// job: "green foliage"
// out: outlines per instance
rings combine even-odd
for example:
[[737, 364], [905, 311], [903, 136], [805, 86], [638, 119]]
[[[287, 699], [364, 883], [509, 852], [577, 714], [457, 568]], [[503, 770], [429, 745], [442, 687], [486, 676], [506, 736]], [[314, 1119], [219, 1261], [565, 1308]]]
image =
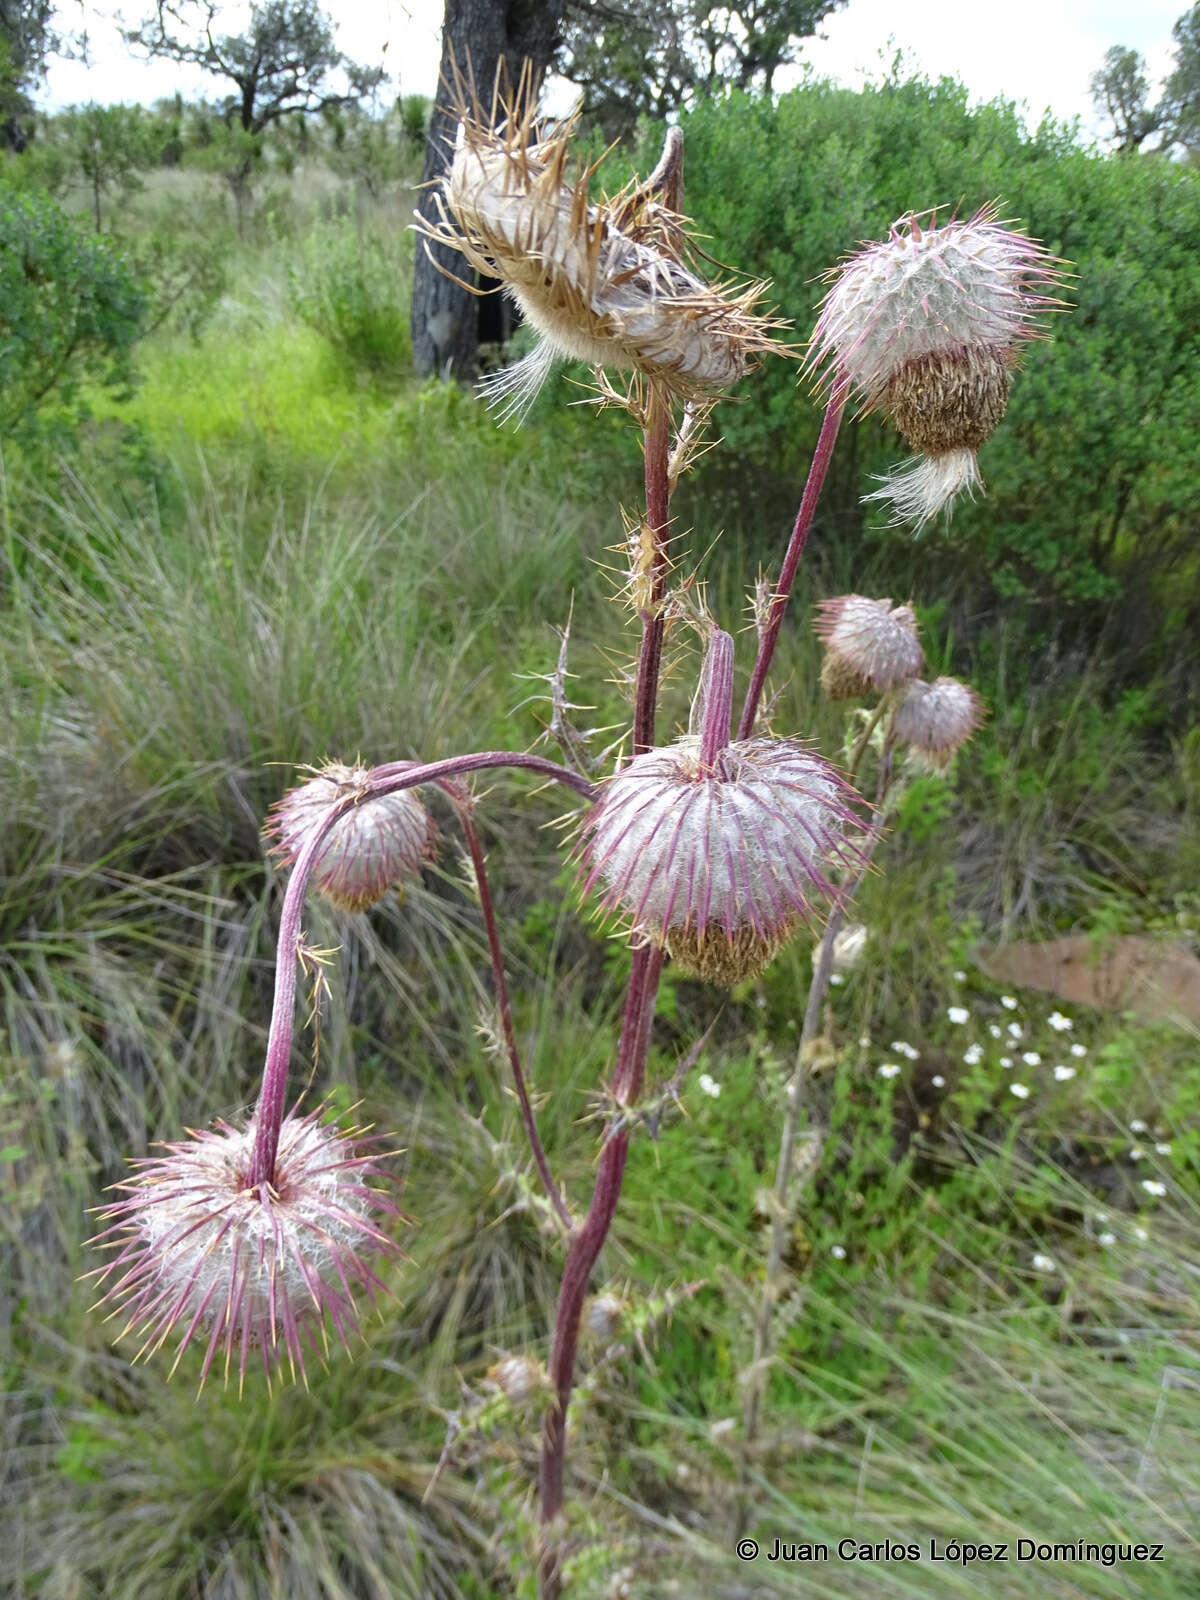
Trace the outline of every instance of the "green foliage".
[[0, 187], [0, 436], [31, 435], [47, 421], [43, 413], [53, 405], [60, 423], [83, 414], [81, 387], [86, 382], [121, 396], [127, 394], [135, 378], [130, 350], [141, 329], [146, 297], [122, 256], [104, 240], [86, 236], [48, 198], [21, 194], [5, 184]]
[[141, 186], [140, 171], [151, 164], [154, 155], [150, 120], [141, 107], [116, 104], [106, 106], [93, 102], [81, 107], [73, 107], [55, 118], [55, 137], [62, 142], [74, 170], [83, 178], [90, 195], [95, 228], [99, 232], [103, 225], [102, 201], [113, 190], [122, 200]]
[[[818, 83], [771, 100], [736, 94], [698, 107], [684, 119], [688, 153], [688, 203], [719, 259], [770, 279], [779, 304], [805, 335], [812, 323], [818, 275], [859, 241], [883, 238], [892, 219], [937, 203], [964, 215], [991, 201], [1075, 267], [1070, 315], [1053, 319], [1050, 341], [1033, 347], [1015, 384], [1009, 414], [980, 454], [987, 498], [955, 509], [953, 525], [922, 533], [923, 561], [939, 569], [942, 595], [994, 604], [1011, 596], [1076, 623], [1120, 593], [1130, 650], [1161, 645], [1161, 606], [1195, 607], [1198, 582], [1193, 528], [1200, 502], [1193, 468], [1195, 415], [1200, 414], [1200, 282], [1195, 271], [1194, 242], [1200, 231], [1200, 175], [1162, 162], [1135, 163], [1080, 150], [1068, 131], [1047, 122], [1028, 135], [1015, 109], [1002, 101], [970, 109], [962, 85], [911, 80], [853, 92]], [[820, 412], [797, 397], [794, 371], [775, 360], [746, 385], [747, 404], [725, 414], [724, 433], [735, 450], [793, 481], [815, 439]], [[841, 541], [901, 541], [855, 503], [864, 480], [904, 454], [903, 442], [875, 418], [852, 423], [838, 446], [823, 516]]]
[[396, 382], [411, 371], [411, 342], [405, 305], [411, 277], [411, 233], [387, 236], [378, 231], [368, 233], [346, 221], [315, 228], [304, 241], [290, 275], [291, 300], [299, 318], [331, 344], [352, 372], [359, 371]]

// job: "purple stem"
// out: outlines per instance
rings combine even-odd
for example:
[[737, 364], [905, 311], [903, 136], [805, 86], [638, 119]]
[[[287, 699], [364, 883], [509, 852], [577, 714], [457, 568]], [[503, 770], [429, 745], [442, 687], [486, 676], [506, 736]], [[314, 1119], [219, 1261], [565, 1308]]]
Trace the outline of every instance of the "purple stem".
[[701, 722], [699, 764], [702, 771], [711, 773], [715, 768], [719, 754], [729, 744], [730, 738], [734, 670], [734, 643], [730, 635], [718, 629], [713, 632], [703, 664], [700, 691]]
[[481, 769], [510, 766], [535, 771], [557, 780], [590, 799], [596, 790], [588, 780], [562, 766], [539, 757], [513, 752], [487, 752], [449, 758], [431, 763], [396, 762], [373, 769], [364, 787], [336, 802], [313, 831], [296, 858], [284, 898], [277, 944], [275, 991], [261, 1088], [253, 1120], [256, 1130], [250, 1177], [251, 1187], [273, 1182], [279, 1137], [284, 1114], [288, 1070], [293, 1034], [297, 953], [305, 894], [310, 871], [329, 833], [336, 823], [361, 803], [418, 785]]
[[454, 794], [474, 869], [488, 942], [502, 1028], [516, 1092], [529, 1145], [546, 1193], [568, 1234], [575, 1225], [553, 1177], [539, 1134], [518, 1052], [496, 918], [486, 870], [486, 864], [469, 797], [464, 800], [461, 794]]
[[849, 378], [841, 372], [834, 383], [774, 596], [767, 624], [763, 632], [738, 730], [738, 740], [747, 739], [752, 735], [765, 680], [771, 663], [790, 594], [827, 473], [849, 390]]
[[[557, 1395], [544, 1423], [540, 1477], [542, 1548], [539, 1566], [539, 1600], [559, 1600], [562, 1589], [562, 1539], [558, 1523], [562, 1512], [567, 1413], [573, 1385], [579, 1326], [591, 1273], [610, 1230], [620, 1196], [630, 1133], [623, 1119], [613, 1122], [600, 1154], [592, 1199], [585, 1219], [567, 1254], [557, 1307], [549, 1373]], [[645, 474], [647, 522], [653, 536], [651, 603], [640, 612], [643, 630], [635, 687], [633, 745], [635, 755], [653, 747], [663, 638], [662, 602], [668, 569], [666, 546], [669, 521], [669, 400], [651, 383], [645, 440]], [[656, 946], [644, 945], [634, 950], [612, 1091], [616, 1106], [634, 1105], [642, 1093], [652, 1022], [665, 953]]]

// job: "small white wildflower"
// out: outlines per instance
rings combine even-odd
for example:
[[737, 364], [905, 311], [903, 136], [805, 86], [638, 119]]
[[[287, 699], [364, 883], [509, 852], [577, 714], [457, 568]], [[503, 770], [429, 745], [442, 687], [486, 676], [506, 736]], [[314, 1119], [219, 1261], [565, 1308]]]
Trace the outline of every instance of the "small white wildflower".
[[1167, 1189], [1165, 1184], [1157, 1180], [1149, 1180], [1142, 1180], [1141, 1188], [1149, 1194], [1158, 1197], [1166, 1196]]
[[983, 1059], [983, 1050], [981, 1046], [977, 1044], [972, 1044], [963, 1055], [963, 1061], [968, 1065], [976, 1065]]
[[937, 1074], [930, 1079], [934, 1087], [940, 1088], [944, 1087], [946, 1081], [943, 1075]]
[[1057, 1264], [1053, 1258], [1047, 1255], [1039, 1253], [1034, 1255], [1031, 1263], [1034, 1270], [1043, 1273], [1055, 1273], [1058, 1269]]
[[1057, 1031], [1069, 1031], [1073, 1026], [1072, 1020], [1059, 1012], [1055, 1010], [1047, 1019], [1048, 1025]]
[[845, 1247], [840, 1244], [836, 1244], [831, 1247], [830, 1253], [834, 1259], [839, 1260], [845, 1259], [847, 1253]]
[[1098, 1237], [1099, 1243], [1105, 1246], [1110, 1246], [1116, 1243], [1117, 1236], [1112, 1231], [1104, 1231]]
[[1076, 1057], [1084, 1057], [1087, 1053], [1087, 1047], [1080, 1043], [1076, 1042], [1071, 1044], [1070, 1049], [1070, 1053]]
[[715, 1099], [719, 1097], [721, 1090], [721, 1085], [714, 1080], [708, 1073], [702, 1073], [698, 1079], [698, 1086], [703, 1093]]
[[1142, 1242], [1146, 1242], [1149, 1236], [1147, 1230], [1137, 1225], [1133, 1230], [1135, 1236]]
[[1054, 1076], [1057, 1081], [1066, 1081], [1072, 1079], [1076, 1074], [1076, 1068], [1068, 1065], [1056, 1065], [1054, 1069]]
[[1139, 1146], [1134, 1145], [1129, 1151], [1129, 1158], [1134, 1161], [1139, 1161], [1143, 1159], [1145, 1155], [1145, 1151]]
[[1030, 1091], [1029, 1087], [1022, 1083], [1012, 1083], [1010, 1086], [1010, 1092], [1016, 1097], [1023, 1100], [1029, 1097]]
[[1163, 1141], [1155, 1144], [1156, 1153], [1160, 1155], [1170, 1155], [1172, 1147], [1170, 1142]]
[[897, 1063], [883, 1063], [877, 1070], [877, 1075], [886, 1079], [892, 1079], [900, 1075], [901, 1069]]
[[1040, 1054], [1035, 1051], [1027, 1051], [1022, 1054], [1022, 1061], [1029, 1066], [1036, 1066], [1040, 1064], [1041, 1060]]
[[988, 1033], [992, 1038], [997, 1039], [1002, 1038], [1002, 1031], [999, 1025], [993, 1023], [988, 1025]]
[[919, 1051], [905, 1041], [892, 1041], [890, 1047], [895, 1052], [904, 1056], [913, 1061], [919, 1059]]
[[1000, 1056], [999, 1061], [1000, 1065], [1005, 1068], [1011, 1068], [1013, 1065], [1013, 1059], [1008, 1056]]
[[1007, 1025], [1007, 1033], [1014, 1040], [1022, 1037], [1023, 1029], [1019, 1023], [1014, 1022]]
[[864, 1049], [869, 1048], [871, 1041], [871, 1037], [865, 1034], [859, 1037], [858, 1042], [859, 1047]]
[[843, 975], [836, 973], [832, 973], [830, 977], [829, 981], [832, 986], [838, 986], [844, 983]]
[[1003, 1007], [1009, 1010], [1017, 1009], [1018, 1001], [1015, 997], [1009, 995], [1001, 995], [1000, 1002]]
[[958, 970], [952, 974], [956, 982], [965, 982], [967, 977], [966, 971]]
[[952, 1006], [947, 1009], [947, 1017], [952, 1023], [959, 1024], [964, 1024], [969, 1020], [970, 1014], [968, 1008], [957, 1006]]
[[1147, 1124], [1141, 1119], [1133, 1119], [1130, 1123], [1130, 1130], [1137, 1133], [1144, 1133], [1147, 1129]]

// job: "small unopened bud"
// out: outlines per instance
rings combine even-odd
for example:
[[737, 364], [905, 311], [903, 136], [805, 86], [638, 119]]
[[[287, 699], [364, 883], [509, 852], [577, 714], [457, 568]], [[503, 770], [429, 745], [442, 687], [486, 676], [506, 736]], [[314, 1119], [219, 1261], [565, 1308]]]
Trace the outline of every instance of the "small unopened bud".
[[590, 1332], [598, 1338], [607, 1340], [612, 1338], [623, 1321], [627, 1308], [627, 1302], [612, 1293], [603, 1293], [596, 1296], [590, 1301], [587, 1311], [587, 1325]]
[[[364, 800], [333, 824], [312, 867], [310, 883], [343, 911], [359, 912], [378, 901], [392, 888], [402, 893], [406, 883], [414, 879], [436, 845], [436, 828], [428, 812], [410, 789]], [[271, 852], [286, 862], [293, 862], [334, 805], [367, 786], [371, 769], [331, 761], [309, 782], [287, 792], [272, 809], [265, 832], [275, 838]]]
[[826, 643], [826, 656], [822, 671], [822, 684], [832, 699], [856, 698], [872, 692], [886, 692], [917, 677], [924, 664], [915, 615], [909, 606], [892, 607], [891, 599], [874, 599], [851, 593], [820, 602], [816, 632]]
[[489, 1369], [488, 1377], [514, 1405], [521, 1405], [536, 1395], [547, 1390], [549, 1386], [548, 1374], [542, 1363], [532, 1358], [519, 1355], [506, 1355]]
[[896, 741], [909, 747], [922, 764], [935, 770], [943, 770], [956, 752], [971, 736], [983, 720], [983, 704], [975, 691], [954, 678], [942, 677], [929, 684], [919, 679], [910, 685], [895, 714], [892, 730]]

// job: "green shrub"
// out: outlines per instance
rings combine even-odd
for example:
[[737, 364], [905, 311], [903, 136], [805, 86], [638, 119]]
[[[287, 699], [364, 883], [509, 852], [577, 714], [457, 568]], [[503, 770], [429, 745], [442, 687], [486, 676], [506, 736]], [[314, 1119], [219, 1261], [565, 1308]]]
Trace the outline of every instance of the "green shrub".
[[[804, 338], [811, 330], [823, 269], [864, 240], [883, 238], [894, 218], [938, 203], [943, 218], [996, 201], [1018, 225], [1073, 262], [1079, 279], [1071, 315], [1053, 319], [1050, 340], [1030, 351], [1008, 415], [980, 455], [987, 496], [956, 511], [952, 525], [921, 534], [927, 560], [942, 568], [951, 555], [958, 585], [995, 602], [1031, 601], [1076, 627], [1089, 608], [1121, 594], [1131, 653], [1161, 638], [1161, 606], [1169, 603], [1181, 624], [1197, 581], [1194, 530], [1200, 495], [1194, 471], [1194, 419], [1200, 411], [1200, 283], [1193, 254], [1200, 231], [1200, 174], [1161, 160], [1131, 160], [1079, 148], [1071, 131], [1048, 121], [1029, 134], [1014, 106], [1000, 101], [971, 109], [961, 83], [912, 80], [852, 91], [817, 82], [773, 100], [735, 93], [699, 106], [684, 119], [688, 157], [688, 208], [711, 238], [712, 255], [770, 279], [781, 309]], [[793, 483], [818, 433], [820, 409], [797, 394], [794, 368], [774, 360], [746, 385], [746, 404], [723, 417], [723, 432], [736, 452]], [[874, 418], [855, 421], [840, 440], [822, 515], [841, 541], [879, 540], [884, 513], [857, 504], [863, 482], [907, 453], [896, 431]]]
[[348, 223], [334, 223], [314, 230], [303, 245], [301, 256], [289, 273], [293, 305], [300, 319], [326, 339], [350, 366], [380, 378], [407, 373], [411, 365], [407, 287], [411, 277], [411, 248], [405, 235], [397, 241], [354, 231]]
[[35, 433], [44, 420], [40, 413], [55, 408], [58, 422], [78, 419], [84, 412], [80, 401], [83, 382], [125, 394], [135, 381], [129, 352], [142, 327], [146, 298], [121, 254], [105, 240], [83, 234], [58, 206], [44, 196], [22, 194], [5, 184], [0, 187], [0, 398], [0, 437]]

